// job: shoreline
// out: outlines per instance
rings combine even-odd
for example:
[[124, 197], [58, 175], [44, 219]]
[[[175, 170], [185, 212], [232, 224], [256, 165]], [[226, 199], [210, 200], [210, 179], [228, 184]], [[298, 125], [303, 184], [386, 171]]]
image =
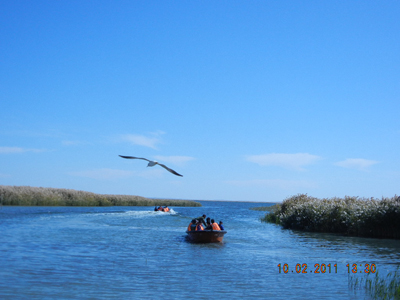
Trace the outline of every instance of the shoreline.
[[299, 230], [308, 232], [335, 233], [347, 236], [351, 236], [375, 238], [400, 239], [400, 198], [396, 195], [391, 198], [383, 198], [379, 200], [372, 198], [366, 198], [350, 197], [340, 198], [320, 199], [308, 196], [305, 194], [300, 194], [287, 198], [280, 204], [274, 205], [260, 221], [277, 224], [281, 226], [285, 229]]
[[194, 201], [188, 200], [158, 199], [154, 199], [133, 195], [120, 195], [102, 194], [70, 189], [51, 188], [22, 186], [8, 186], [0, 185], [0, 205], [5, 206], [85, 206], [89, 207], [104, 206], [172, 206], [195, 207], [201, 207], [200, 203]]

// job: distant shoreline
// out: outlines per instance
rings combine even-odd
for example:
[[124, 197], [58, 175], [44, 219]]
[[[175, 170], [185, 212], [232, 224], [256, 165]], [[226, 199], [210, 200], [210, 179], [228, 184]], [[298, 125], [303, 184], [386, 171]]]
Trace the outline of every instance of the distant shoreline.
[[90, 192], [68, 189], [21, 186], [8, 186], [0, 185], [0, 205], [9, 206], [174, 206], [195, 207], [199, 207], [202, 205], [196, 201], [188, 200], [162, 199], [155, 199], [132, 195], [120, 195], [98, 194]]
[[[199, 201], [216, 202], [225, 202], [242, 203], [250, 203], [267, 204], [276, 204], [280, 202], [264, 202], [254, 201], [236, 200], [204, 200], [196, 199], [194, 200], [187, 200], [190, 201]], [[149, 198], [152, 199], [157, 199], [155, 198]]]

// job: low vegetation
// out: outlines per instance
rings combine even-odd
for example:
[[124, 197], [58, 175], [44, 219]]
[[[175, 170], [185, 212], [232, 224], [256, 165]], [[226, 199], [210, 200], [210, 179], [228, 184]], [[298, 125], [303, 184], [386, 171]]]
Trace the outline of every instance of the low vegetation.
[[374, 274], [369, 273], [366, 277], [360, 278], [353, 276], [349, 278], [349, 286], [355, 293], [358, 290], [363, 290], [373, 299], [400, 299], [400, 271], [399, 266], [394, 273], [389, 273], [385, 276], [381, 276], [378, 272]]
[[261, 211], [267, 211], [271, 212], [276, 210], [278, 204], [275, 204], [270, 206], [266, 206], [256, 207], [250, 208], [250, 210]]
[[18, 186], [0, 186], [0, 205], [31, 206], [157, 206], [161, 205], [176, 206], [201, 206], [201, 204], [197, 202], [186, 200], [158, 199], [151, 199], [139, 196], [121, 195], [107, 195], [69, 189], [46, 188], [40, 187]]
[[262, 219], [262, 221], [279, 224], [285, 228], [317, 232], [322, 232], [337, 233], [354, 236], [384, 238], [389, 238], [400, 239], [400, 197], [384, 198], [380, 199], [352, 197], [339, 198], [319, 199], [302, 194], [286, 198], [281, 204], [277, 204], [275, 208]]

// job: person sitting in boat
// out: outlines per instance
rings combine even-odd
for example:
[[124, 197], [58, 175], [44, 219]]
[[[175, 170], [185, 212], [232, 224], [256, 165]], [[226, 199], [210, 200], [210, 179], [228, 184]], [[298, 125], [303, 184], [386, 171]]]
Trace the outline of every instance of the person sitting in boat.
[[169, 206], [165, 206], [162, 211], [167, 212], [169, 212], [171, 210], [167, 207]]
[[208, 217], [206, 220], [206, 226], [205, 230], [212, 230], [212, 226], [211, 219]]
[[224, 230], [223, 222], [221, 221], [219, 221], [219, 224], [218, 224], [220, 228], [220, 230]]
[[158, 211], [157, 205], [156, 207], [155, 205], [154, 211]]
[[204, 226], [208, 226], [207, 225], [205, 221], [206, 216], [207, 215], [203, 214], [204, 215], [195, 219], [197, 220], [203, 224]]
[[204, 229], [204, 228], [201, 222], [198, 221], [195, 229], [197, 231], [203, 231]]
[[219, 226], [214, 220], [213, 218], [211, 221], [211, 226], [212, 226], [211, 230], [221, 230]]
[[196, 223], [197, 223], [196, 219], [193, 219], [189, 225], [187, 229], [187, 231], [195, 231], [196, 229]]
[[191, 231], [196, 231], [197, 221], [195, 218], [193, 221], [192, 219]]

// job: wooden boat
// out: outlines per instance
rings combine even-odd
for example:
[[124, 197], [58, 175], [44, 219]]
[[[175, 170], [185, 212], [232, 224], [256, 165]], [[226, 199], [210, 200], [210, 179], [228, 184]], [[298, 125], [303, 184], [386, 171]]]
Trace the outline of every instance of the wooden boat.
[[189, 240], [193, 242], [200, 243], [213, 243], [222, 242], [224, 235], [228, 232], [223, 230], [219, 231], [205, 230], [203, 231], [186, 231]]

